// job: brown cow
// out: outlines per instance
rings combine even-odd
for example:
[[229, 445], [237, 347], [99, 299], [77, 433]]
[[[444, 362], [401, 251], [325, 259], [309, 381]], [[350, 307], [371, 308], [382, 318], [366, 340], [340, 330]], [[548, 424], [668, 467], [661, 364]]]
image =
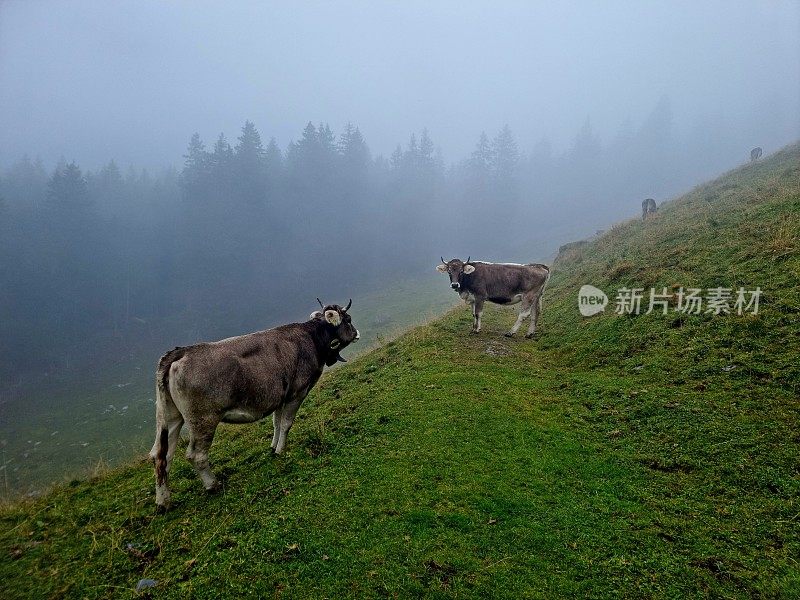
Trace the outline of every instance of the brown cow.
[[322, 310], [312, 313], [310, 320], [213, 342], [175, 348], [160, 359], [156, 375], [156, 439], [150, 454], [155, 466], [156, 480], [156, 504], [161, 509], [167, 509], [170, 498], [168, 474], [183, 423], [188, 427], [189, 441], [186, 455], [209, 492], [218, 488], [218, 482], [210, 468], [208, 455], [218, 423], [251, 423], [273, 414], [274, 431], [271, 448], [278, 455], [284, 450], [288, 433], [300, 404], [322, 374], [324, 366], [330, 366], [342, 359], [338, 352], [360, 337], [347, 312], [351, 303], [343, 308], [338, 305], [322, 306]]
[[456, 290], [466, 303], [472, 305], [473, 315], [473, 334], [481, 331], [481, 315], [485, 301], [506, 305], [521, 303], [520, 313], [514, 325], [505, 335], [510, 338], [518, 331], [524, 319], [530, 316], [531, 320], [526, 336], [530, 338], [534, 336], [541, 309], [541, 299], [550, 274], [550, 269], [546, 265], [535, 263], [526, 264], [506, 263], [498, 263], [453, 259], [447, 262], [442, 258], [442, 263], [436, 267], [438, 271], [449, 275], [452, 289]]

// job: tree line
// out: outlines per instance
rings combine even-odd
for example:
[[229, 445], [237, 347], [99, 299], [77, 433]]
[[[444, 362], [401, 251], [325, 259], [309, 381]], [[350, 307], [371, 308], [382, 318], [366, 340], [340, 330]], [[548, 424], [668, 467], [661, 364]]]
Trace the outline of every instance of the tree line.
[[669, 103], [665, 98], [638, 129], [626, 124], [615, 138], [604, 145], [587, 119], [567, 151], [557, 155], [545, 139], [523, 154], [508, 125], [492, 136], [481, 133], [470, 156], [448, 165], [427, 129], [413, 135], [388, 156], [373, 156], [358, 126], [348, 123], [337, 135], [327, 123], [308, 123], [296, 141], [281, 149], [273, 137], [265, 143], [255, 125], [248, 120], [232, 143], [222, 134], [208, 147], [197, 133], [191, 137], [180, 170], [169, 168], [153, 173], [131, 167], [124, 171], [112, 160], [100, 169], [84, 171], [76, 162], [60, 161], [50, 172], [40, 160], [21, 158], [0, 175], [0, 355], [0, 375], [6, 381], [23, 372], [54, 372], [93, 360], [123, 359], [135, 351], [263, 327], [274, 321], [299, 316], [297, 306], [311, 307], [316, 296], [342, 300], [375, 286], [385, 286], [433, 268], [440, 255], [468, 254], [492, 260], [545, 260], [559, 244], [599, 223], [635, 214], [642, 197], [674, 193], [720, 167], [728, 157], [683, 151], [698, 137], [677, 139]]

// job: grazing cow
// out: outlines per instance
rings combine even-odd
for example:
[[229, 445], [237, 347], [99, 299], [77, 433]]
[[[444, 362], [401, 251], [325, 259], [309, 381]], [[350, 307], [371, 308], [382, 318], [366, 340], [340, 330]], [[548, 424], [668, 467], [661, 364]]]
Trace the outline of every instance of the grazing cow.
[[657, 210], [657, 206], [655, 200], [651, 198], [646, 198], [642, 203], [642, 221], [646, 220], [648, 216], [654, 214]]
[[762, 155], [763, 152], [761, 147], [756, 147], [751, 150], [750, 157], [751, 162], [757, 161]]
[[165, 510], [169, 503], [168, 474], [183, 423], [187, 424], [189, 441], [186, 455], [208, 491], [217, 490], [218, 483], [209, 466], [208, 454], [218, 423], [251, 423], [273, 414], [274, 432], [271, 447], [276, 455], [282, 452], [299, 406], [322, 374], [324, 366], [330, 366], [342, 358], [338, 352], [360, 337], [347, 312], [350, 306], [324, 305], [318, 300], [322, 309], [313, 313], [308, 321], [213, 342], [175, 348], [161, 357], [156, 374], [156, 439], [150, 454], [155, 466], [156, 482], [156, 505]]
[[521, 303], [520, 313], [513, 327], [505, 335], [510, 338], [518, 331], [524, 319], [530, 316], [532, 318], [525, 338], [533, 337], [541, 310], [541, 300], [546, 284], [550, 277], [550, 269], [546, 265], [535, 263], [528, 264], [496, 263], [454, 259], [447, 262], [441, 257], [442, 263], [436, 267], [438, 271], [449, 275], [452, 289], [458, 292], [462, 299], [473, 307], [473, 333], [478, 333], [481, 328], [481, 315], [485, 301], [506, 305]]

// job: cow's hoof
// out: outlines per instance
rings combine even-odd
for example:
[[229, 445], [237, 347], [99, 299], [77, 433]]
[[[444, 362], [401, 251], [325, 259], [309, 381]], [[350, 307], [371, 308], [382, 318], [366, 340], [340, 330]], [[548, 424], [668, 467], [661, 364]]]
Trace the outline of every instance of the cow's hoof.
[[476, 335], [480, 332], [476, 330], [472, 330], [471, 329], [470, 334], [475, 335]]
[[206, 492], [209, 494], [215, 494], [222, 490], [222, 484], [218, 481], [215, 482], [210, 486], [206, 488]]
[[505, 337], [510, 338], [514, 336], [514, 333], [512, 332], [507, 332], [503, 334], [504, 336]]
[[526, 339], [532, 339], [534, 338], [536, 334], [534, 333], [527, 333], [525, 336]]
[[169, 504], [157, 504], [156, 507], [156, 514], [158, 515], [162, 515], [167, 513], [169, 509]]

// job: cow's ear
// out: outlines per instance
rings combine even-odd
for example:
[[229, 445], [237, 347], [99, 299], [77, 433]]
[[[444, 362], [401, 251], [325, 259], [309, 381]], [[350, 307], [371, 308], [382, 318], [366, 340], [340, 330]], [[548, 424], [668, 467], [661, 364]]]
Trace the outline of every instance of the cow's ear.
[[466, 274], [470, 274], [474, 272], [476, 268], [472, 265], [468, 264], [464, 266], [463, 271]]
[[439, 264], [436, 268], [437, 271], [443, 273], [447, 271], [447, 265], [443, 264]]
[[313, 312], [312, 312], [309, 318], [312, 320], [317, 319], [319, 319], [323, 317], [323, 313], [320, 311], [315, 311]]
[[336, 310], [329, 309], [325, 311], [324, 316], [326, 321], [335, 326], [339, 325], [341, 321], [341, 317]]

